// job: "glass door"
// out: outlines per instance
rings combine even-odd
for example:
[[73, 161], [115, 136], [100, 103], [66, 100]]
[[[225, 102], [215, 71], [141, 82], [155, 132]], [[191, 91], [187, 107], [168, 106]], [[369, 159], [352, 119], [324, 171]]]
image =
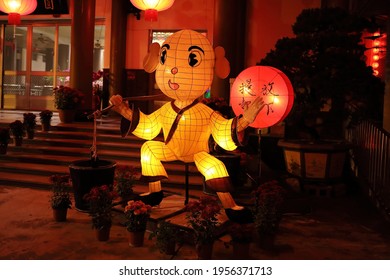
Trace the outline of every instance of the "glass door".
[[53, 87], [62, 84], [66, 85], [69, 80], [70, 56], [70, 26], [61, 26], [52, 24], [43, 26], [6, 26], [4, 34], [4, 49], [3, 54], [4, 60], [3, 67], [4, 71], [3, 82], [3, 109], [38, 110], [48, 109], [53, 110], [54, 108], [52, 92]]
[[3, 81], [3, 104], [5, 109], [27, 108], [29, 107], [28, 98], [26, 91], [27, 58], [27, 27], [6, 26], [4, 34], [3, 51], [3, 68], [4, 72]]

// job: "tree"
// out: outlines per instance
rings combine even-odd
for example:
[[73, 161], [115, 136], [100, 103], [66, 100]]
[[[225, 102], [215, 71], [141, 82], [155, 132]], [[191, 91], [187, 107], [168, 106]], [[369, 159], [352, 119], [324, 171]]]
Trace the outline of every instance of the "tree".
[[282, 38], [278, 40], [275, 46], [258, 64], [276, 67], [285, 73], [292, 82], [295, 94], [295, 101], [291, 112], [286, 119], [286, 138], [308, 138], [315, 139], [322, 138], [333, 139], [342, 138], [344, 128], [355, 124], [363, 119], [382, 120], [383, 108], [384, 83], [374, 75], [371, 67], [365, 65], [364, 54], [365, 48], [362, 38], [363, 31], [377, 28], [375, 24], [364, 18], [353, 15], [340, 8], [304, 9], [296, 20], [293, 26], [294, 38]]

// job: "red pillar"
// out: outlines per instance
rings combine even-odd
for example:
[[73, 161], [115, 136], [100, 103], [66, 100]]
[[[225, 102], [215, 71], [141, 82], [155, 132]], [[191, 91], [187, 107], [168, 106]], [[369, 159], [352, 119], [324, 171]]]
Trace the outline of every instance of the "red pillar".
[[129, 0], [112, 0], [112, 14], [111, 21], [110, 56], [109, 83], [109, 90], [110, 96], [114, 94], [123, 94], [125, 87], [125, 81], [124, 77], [125, 73], [126, 43], [127, 15], [127, 4]]
[[86, 96], [83, 108], [85, 110], [92, 110], [92, 83], [93, 61], [94, 30], [95, 24], [95, 10], [96, 0], [70, 0], [70, 10], [72, 19], [71, 24], [71, 52], [70, 71], [70, 86], [83, 92]]
[[226, 58], [229, 60], [231, 69], [229, 77], [223, 80], [219, 78], [215, 77], [213, 83], [211, 93], [213, 97], [219, 96], [228, 99], [230, 95], [230, 91], [229, 78], [234, 78], [244, 69], [245, 61], [245, 37], [246, 15], [246, 0], [215, 0], [215, 13], [213, 37], [213, 47], [222, 46], [226, 52]]

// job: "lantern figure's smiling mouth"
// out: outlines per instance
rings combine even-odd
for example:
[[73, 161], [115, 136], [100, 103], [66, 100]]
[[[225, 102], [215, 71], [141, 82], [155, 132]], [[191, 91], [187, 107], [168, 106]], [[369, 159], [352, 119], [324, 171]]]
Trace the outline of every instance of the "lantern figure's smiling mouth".
[[179, 84], [171, 82], [171, 80], [169, 80], [168, 83], [169, 87], [173, 90], [177, 90], [179, 88]]

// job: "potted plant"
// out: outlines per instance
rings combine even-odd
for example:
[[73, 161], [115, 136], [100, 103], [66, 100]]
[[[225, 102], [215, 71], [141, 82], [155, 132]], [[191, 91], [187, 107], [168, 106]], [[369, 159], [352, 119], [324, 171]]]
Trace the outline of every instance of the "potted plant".
[[124, 207], [126, 206], [128, 201], [130, 200], [134, 193], [133, 189], [133, 185], [137, 178], [138, 173], [133, 166], [123, 165], [118, 165], [115, 170], [114, 184], [114, 188], [118, 194], [121, 199], [122, 206]]
[[148, 221], [152, 207], [139, 200], [136, 201], [132, 200], [128, 202], [126, 206], [125, 205], [124, 214], [126, 219], [125, 224], [128, 234], [129, 242], [129, 246], [134, 247], [139, 247], [143, 246], [144, 241], [144, 237]]
[[188, 225], [193, 229], [194, 233], [194, 241], [199, 259], [211, 259], [212, 255], [213, 248], [214, 242], [216, 239], [217, 227], [219, 223], [217, 216], [221, 212], [221, 207], [218, 203], [216, 197], [206, 196], [202, 196], [197, 200], [193, 200], [188, 203], [186, 207], [186, 217]]
[[250, 245], [253, 241], [254, 229], [254, 223], [247, 224], [243, 224], [233, 223], [228, 227], [228, 232], [231, 237], [230, 245], [232, 245], [233, 249], [233, 257], [236, 259], [249, 259], [250, 255]]
[[10, 131], [13, 137], [15, 146], [21, 146], [23, 142], [23, 138], [25, 134], [25, 129], [23, 123], [19, 120], [15, 120], [14, 122], [10, 123], [9, 127], [10, 129]]
[[10, 135], [9, 128], [0, 128], [0, 154], [6, 154], [9, 141], [10, 141]]
[[[287, 75], [293, 86], [295, 97], [293, 108], [285, 120], [285, 139], [280, 141], [279, 145], [284, 149], [287, 171], [302, 178], [315, 181], [341, 179], [344, 159], [349, 146], [344, 143], [344, 130], [353, 126], [363, 119], [382, 120], [382, 110], [377, 108], [383, 108], [384, 83], [378, 77], [374, 76], [372, 67], [366, 65], [364, 60], [366, 48], [362, 39], [363, 31], [377, 27], [367, 19], [350, 14], [346, 10], [338, 8], [304, 9], [292, 27], [295, 36], [291, 38], [282, 38], [278, 40], [274, 48], [257, 64], [276, 67]], [[323, 159], [305, 161], [305, 155], [309, 152], [322, 153]], [[292, 173], [291, 162], [301, 168], [299, 174]], [[315, 172], [315, 170], [325, 170], [326, 165], [335, 167], [325, 172]], [[314, 166], [308, 164], [313, 163], [319, 163]]]
[[69, 182], [70, 176], [66, 175], [55, 174], [55, 175], [50, 176], [50, 181], [52, 184], [52, 193], [50, 199], [51, 208], [53, 209], [53, 216], [56, 222], [61, 222], [66, 221], [67, 217], [67, 210], [71, 208], [72, 202], [70, 196], [70, 186]]
[[254, 216], [254, 224], [258, 237], [258, 244], [261, 248], [268, 249], [272, 249], [274, 246], [275, 237], [278, 231], [279, 227], [282, 217], [282, 206], [284, 202], [284, 189], [280, 186], [279, 182], [275, 180], [271, 180], [260, 185], [254, 192], [255, 201], [255, 205], [253, 210]]
[[50, 110], [44, 110], [39, 113], [39, 114], [42, 127], [42, 131], [48, 131], [50, 130], [52, 115], [53, 117], [53, 112]]
[[23, 116], [23, 124], [27, 133], [27, 135], [28, 139], [32, 139], [34, 138], [36, 123], [36, 115], [32, 113], [24, 113]]
[[164, 221], [159, 222], [156, 229], [149, 235], [149, 239], [151, 240], [156, 237], [156, 245], [159, 249], [161, 253], [168, 255], [174, 255], [176, 251], [176, 244], [181, 242], [181, 237], [184, 233], [182, 230], [170, 223], [170, 221], [166, 221], [162, 220]]
[[61, 122], [73, 122], [75, 117], [76, 109], [80, 107], [83, 102], [84, 98], [84, 94], [80, 91], [76, 89], [66, 86], [61, 86], [53, 88], [54, 102], [54, 106], [58, 109], [59, 115]]
[[113, 201], [117, 196], [116, 192], [112, 190], [108, 185], [100, 185], [92, 188], [89, 193], [85, 194], [85, 199], [89, 204], [89, 214], [92, 219], [92, 228], [95, 229], [97, 239], [100, 241], [105, 241], [109, 240], [111, 226], [112, 224], [112, 213]]

